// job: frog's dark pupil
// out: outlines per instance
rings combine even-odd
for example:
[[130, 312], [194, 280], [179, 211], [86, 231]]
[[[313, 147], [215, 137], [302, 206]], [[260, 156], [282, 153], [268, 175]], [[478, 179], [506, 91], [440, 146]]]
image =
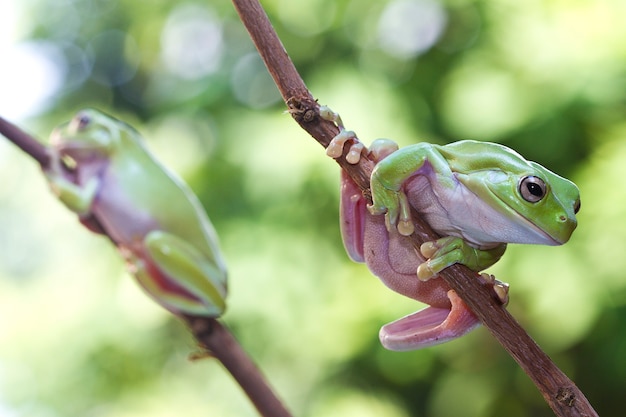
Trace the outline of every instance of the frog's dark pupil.
[[89, 116], [84, 114], [83, 114], [79, 116], [79, 126], [81, 129], [85, 128], [89, 124], [91, 120]]
[[538, 197], [542, 197], [543, 195], [543, 191], [541, 186], [536, 183], [528, 182], [527, 184], [527, 188], [529, 192], [533, 195]]

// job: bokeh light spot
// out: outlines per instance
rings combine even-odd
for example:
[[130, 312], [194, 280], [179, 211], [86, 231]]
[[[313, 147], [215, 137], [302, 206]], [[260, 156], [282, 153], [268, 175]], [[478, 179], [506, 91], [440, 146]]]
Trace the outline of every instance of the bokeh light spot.
[[45, 109], [49, 99], [58, 91], [64, 81], [65, 71], [65, 61], [57, 47], [50, 43], [39, 41], [19, 43], [1, 52], [3, 64], [0, 68], [0, 114], [7, 119], [17, 121], [36, 114]]
[[221, 23], [210, 10], [197, 6], [191, 6], [187, 5], [176, 9], [169, 17], [161, 36], [162, 52], [162, 60], [169, 72], [186, 79], [197, 79], [215, 72], [219, 68], [223, 52], [223, 40]]
[[240, 58], [233, 70], [231, 81], [232, 87], [236, 98], [241, 102], [253, 108], [263, 108], [275, 103], [281, 98], [276, 87], [261, 59], [257, 53], [250, 53]]
[[437, 42], [446, 26], [447, 18], [446, 12], [440, 3], [429, 0], [397, 0], [390, 3], [383, 12], [378, 23], [378, 40], [380, 48], [396, 58], [409, 59], [424, 53]]

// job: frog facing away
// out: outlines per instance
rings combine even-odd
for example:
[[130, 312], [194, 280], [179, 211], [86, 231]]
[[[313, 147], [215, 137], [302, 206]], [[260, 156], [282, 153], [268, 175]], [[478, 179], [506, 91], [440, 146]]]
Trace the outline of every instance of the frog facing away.
[[[465, 140], [442, 146], [426, 143], [421, 143], [400, 149], [391, 140], [379, 139], [367, 151], [359, 142], [351, 143], [347, 161], [356, 164], [364, 151], [376, 162], [370, 182], [373, 203], [370, 207], [356, 184], [343, 171], [341, 175], [341, 231], [345, 247], [352, 260], [366, 263], [371, 272], [392, 290], [430, 306], [382, 327], [380, 333], [381, 344], [391, 350], [413, 350], [442, 343], [464, 335], [479, 324], [478, 320], [454, 291], [441, 279], [432, 279], [449, 266], [460, 262], [478, 273], [498, 261], [509, 243], [560, 245], [568, 241], [577, 224], [576, 215], [580, 207], [579, 191], [574, 183], [521, 156], [505, 146], [493, 143]], [[415, 209], [442, 238], [422, 245], [419, 251], [415, 250], [409, 237], [414, 232], [410, 208]], [[323, 118], [336, 122], [340, 130], [327, 149], [327, 154], [335, 159], [342, 155], [344, 144], [356, 138], [355, 133], [345, 130], [338, 115], [323, 105], [319, 112]], [[497, 294], [506, 302], [508, 286], [497, 281], [493, 283]]]

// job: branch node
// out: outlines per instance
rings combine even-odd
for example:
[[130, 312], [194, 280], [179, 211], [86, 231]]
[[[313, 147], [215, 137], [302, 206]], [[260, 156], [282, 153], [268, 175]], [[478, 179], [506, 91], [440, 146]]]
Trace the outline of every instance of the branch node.
[[576, 399], [576, 395], [574, 391], [571, 387], [559, 387], [559, 388], [555, 396], [555, 398], [558, 402], [567, 406], [568, 407], [573, 407], [575, 403]]
[[213, 320], [202, 317], [192, 316], [186, 315], [182, 318], [187, 322], [189, 327], [191, 331], [198, 341], [204, 344], [203, 340], [204, 341], [208, 339], [212, 334], [214, 329]]

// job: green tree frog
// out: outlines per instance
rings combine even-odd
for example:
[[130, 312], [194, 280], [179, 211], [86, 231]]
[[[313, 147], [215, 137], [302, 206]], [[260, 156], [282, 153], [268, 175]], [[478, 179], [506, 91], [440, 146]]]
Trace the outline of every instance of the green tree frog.
[[[528, 161], [514, 151], [500, 144], [467, 140], [441, 146], [422, 142], [402, 149], [388, 139], [377, 139], [367, 151], [353, 133], [345, 130], [339, 116], [323, 105], [319, 115], [338, 124], [340, 132], [331, 142], [326, 152], [333, 158], [341, 157], [345, 142], [352, 142], [346, 158], [350, 163], [357, 163], [364, 151], [376, 162], [370, 181], [373, 203], [369, 206], [356, 184], [343, 171], [341, 182], [341, 230], [345, 248], [353, 261], [362, 262], [392, 290], [430, 306], [382, 327], [379, 335], [383, 346], [392, 350], [413, 350], [445, 342], [464, 335], [479, 324], [478, 320], [453, 290], [441, 279], [431, 279], [448, 266], [459, 262], [478, 272], [494, 264], [503, 254], [508, 243], [560, 245], [568, 241], [577, 224], [576, 215], [580, 207], [579, 191], [575, 184], [536, 163]], [[421, 215], [442, 238], [422, 245], [418, 253], [408, 238], [414, 231], [411, 217], [411, 208]], [[508, 286], [483, 273], [491, 280], [502, 301], [506, 302]]]
[[68, 123], [57, 128], [52, 133], [50, 150], [51, 162], [44, 172], [54, 193], [69, 209], [78, 214], [82, 223], [92, 231], [106, 234], [118, 247], [132, 274], [151, 297], [174, 314], [217, 317], [224, 312], [227, 289], [227, 274], [214, 229], [200, 203], [187, 185], [162, 166], [148, 151], [138, 133], [128, 125], [95, 110], [82, 110]]

